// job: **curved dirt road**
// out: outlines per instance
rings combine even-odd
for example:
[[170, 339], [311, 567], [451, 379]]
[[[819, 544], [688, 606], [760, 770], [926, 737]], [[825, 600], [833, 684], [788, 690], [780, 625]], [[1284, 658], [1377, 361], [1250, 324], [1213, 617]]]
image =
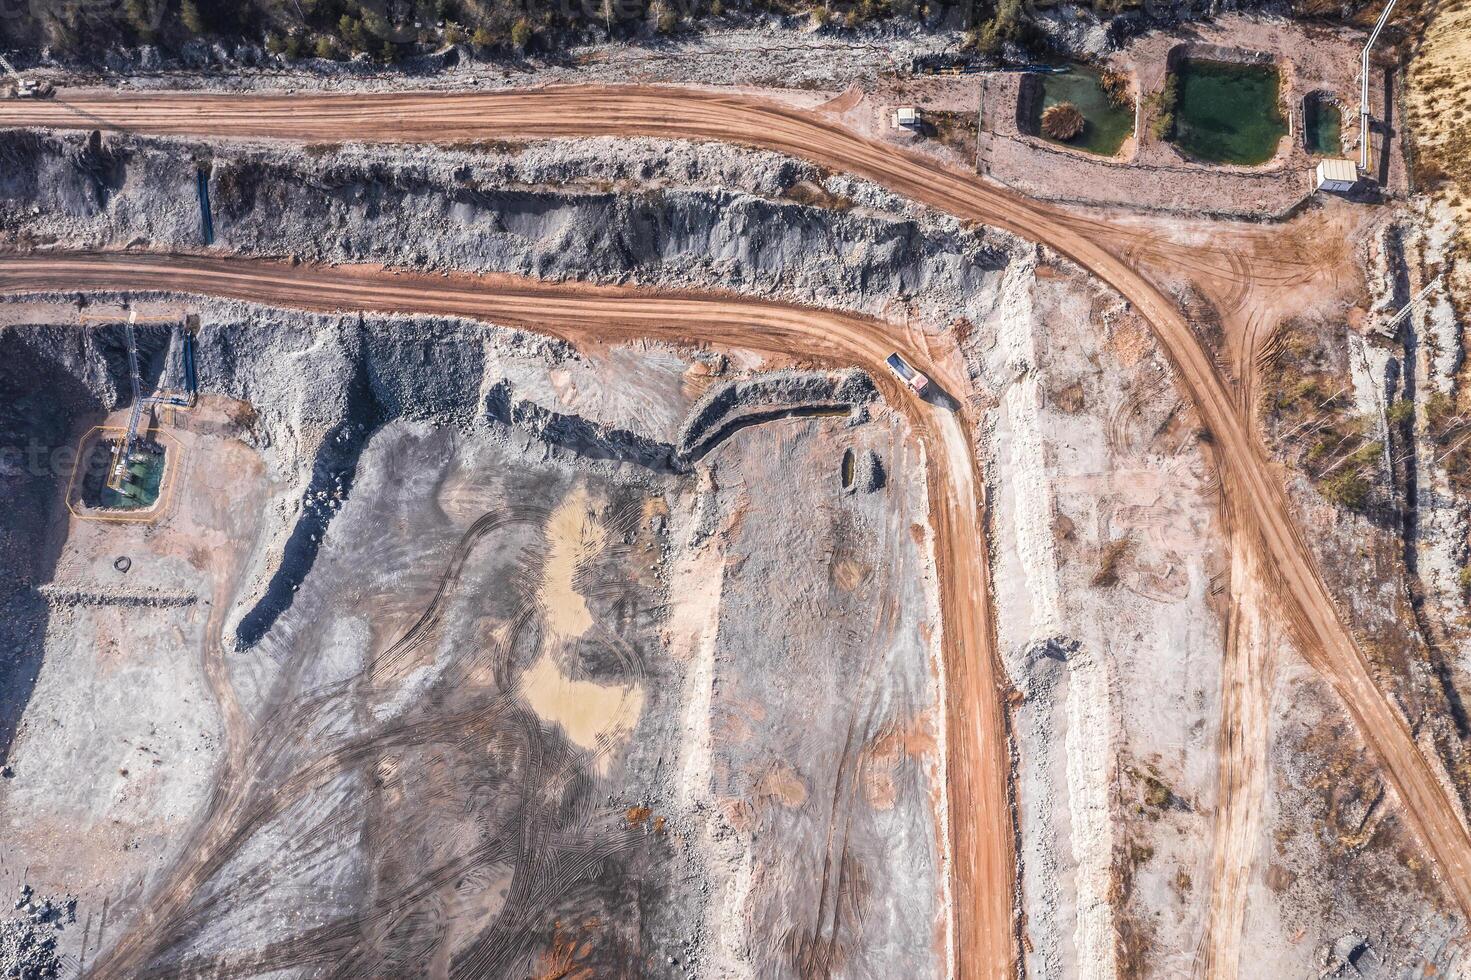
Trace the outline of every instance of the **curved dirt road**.
[[[1012, 824], [1007, 781], [1011, 763], [1001, 696], [996, 680], [986, 544], [980, 521], [980, 488], [969, 422], [945, 407], [932, 408], [894, 380], [882, 361], [895, 348], [931, 372], [930, 359], [888, 324], [866, 317], [722, 295], [660, 294], [617, 288], [550, 284], [508, 276], [444, 277], [387, 273], [375, 267], [296, 267], [260, 260], [132, 254], [55, 254], [0, 258], [0, 294], [22, 294], [57, 290], [183, 292], [326, 312], [346, 310], [461, 315], [557, 336], [576, 344], [653, 336], [676, 342], [701, 341], [866, 368], [892, 403], [907, 414], [924, 448], [943, 616], [951, 842], [955, 896], [957, 969], [963, 976], [1014, 976]], [[164, 887], [162, 902], [156, 895], [136, 935], [130, 934], [103, 962], [112, 976], [147, 968], [149, 951], [190, 899], [188, 887]], [[183, 874], [184, 886], [198, 876]]]
[[[149, 134], [294, 139], [417, 142], [600, 135], [711, 140], [756, 146], [800, 157], [886, 186], [896, 193], [961, 218], [999, 227], [1048, 246], [1097, 275], [1131, 301], [1152, 326], [1219, 447], [1227, 475], [1227, 491], [1245, 498], [1243, 532], [1258, 535], [1294, 627], [1309, 657], [1343, 699], [1366, 741], [1378, 755], [1410, 822], [1438, 867], [1442, 881], [1466, 916], [1471, 917], [1471, 838], [1458, 817], [1458, 810], [1420, 751], [1405, 719], [1375, 683], [1364, 656], [1342, 620], [1294, 521], [1282, 484], [1242, 415], [1236, 400], [1174, 303], [1139, 272], [1114, 243], [1115, 232], [1105, 222], [1086, 220], [980, 183], [974, 176], [863, 136], [819, 115], [743, 95], [654, 87], [571, 87], [464, 94], [419, 93], [272, 96], [161, 94], [134, 96], [65, 94], [54, 101], [0, 103], [0, 126], [125, 130]], [[957, 965], [968, 974], [983, 949], [985, 970], [1004, 972], [1012, 957], [1010, 905], [1014, 880], [998, 872], [1011, 864], [1011, 827], [1008, 814], [1004, 835], [991, 840], [1000, 854], [974, 855], [959, 845], [969, 820], [955, 820], [956, 860], [986, 862], [992, 875], [971, 875], [964, 866], [955, 868], [958, 916]], [[998, 739], [1004, 717], [996, 706], [976, 706], [996, 727], [985, 727], [982, 745]], [[1003, 834], [999, 817], [983, 810], [986, 834]], [[994, 681], [994, 665], [947, 662], [956, 668], [982, 671]], [[999, 805], [1005, 805], [1004, 777], [986, 776], [984, 785], [1000, 782]], [[810, 346], [823, 339], [803, 334], [804, 346], [792, 349], [823, 353]], [[952, 767], [952, 777], [971, 777], [964, 766]]]

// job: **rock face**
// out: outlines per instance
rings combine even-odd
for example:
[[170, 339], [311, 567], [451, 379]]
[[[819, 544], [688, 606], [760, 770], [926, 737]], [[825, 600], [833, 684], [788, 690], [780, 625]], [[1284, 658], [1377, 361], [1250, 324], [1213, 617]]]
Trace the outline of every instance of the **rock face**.
[[[828, 178], [773, 154], [642, 141], [581, 140], [525, 148], [493, 146], [439, 154], [348, 148], [301, 151], [210, 145], [215, 240], [231, 252], [335, 262], [376, 262], [420, 268], [507, 272], [550, 278], [734, 289], [879, 312], [898, 303], [939, 324], [983, 309], [985, 288], [1014, 245], [997, 232], [963, 230], [955, 220], [909, 211], [882, 191], [846, 178]], [[63, 237], [75, 246], [116, 247], [137, 243], [156, 249], [196, 249], [200, 243], [200, 219], [194, 185], [201, 147], [181, 142], [107, 137], [99, 152], [118, 162], [100, 193], [96, 176], [76, 160], [89, 144], [84, 137], [31, 136], [4, 150], [14, 165], [0, 174], [0, 211], [13, 235], [33, 241]], [[793, 203], [783, 195], [802, 180], [817, 180], [852, 209], [838, 213]], [[666, 184], [666, 189], [619, 194], [619, 184]], [[655, 152], [655, 164], [642, 164], [643, 152]]]

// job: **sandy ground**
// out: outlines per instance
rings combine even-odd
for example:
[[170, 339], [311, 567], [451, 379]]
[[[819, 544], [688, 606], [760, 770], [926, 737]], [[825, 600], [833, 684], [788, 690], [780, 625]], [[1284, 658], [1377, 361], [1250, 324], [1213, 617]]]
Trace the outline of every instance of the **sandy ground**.
[[[11, 848], [2, 888], [18, 892], [25, 883], [48, 895], [73, 894], [80, 900], [79, 933], [73, 931], [67, 952], [78, 966], [116, 936], [117, 923], [137, 914], [161, 867], [176, 859], [224, 758], [233, 719], [219, 698], [219, 613], [230, 605], [237, 573], [254, 543], [261, 502], [269, 492], [269, 478], [257, 453], [241, 442], [227, 402], [208, 400], [167, 428], [180, 455], [169, 463], [167, 506], [149, 523], [121, 523], [76, 517], [59, 504], [71, 473], [58, 480], [58, 522], [50, 531], [60, 547], [50, 589], [87, 595], [79, 604], [54, 609], [44, 667], [8, 757], [14, 774], [0, 799], [0, 813]], [[190, 604], [180, 607], [147, 604], [155, 594], [190, 596]], [[125, 412], [95, 423], [126, 426]], [[131, 560], [126, 573], [113, 568], [118, 555]]]

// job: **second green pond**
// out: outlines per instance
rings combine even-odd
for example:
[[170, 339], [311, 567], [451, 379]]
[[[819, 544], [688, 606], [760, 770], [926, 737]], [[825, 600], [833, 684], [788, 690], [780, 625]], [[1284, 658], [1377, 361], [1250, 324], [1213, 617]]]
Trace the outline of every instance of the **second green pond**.
[[1173, 72], [1177, 93], [1172, 141], [1186, 153], [1204, 161], [1244, 165], [1261, 164], [1271, 159], [1287, 129], [1279, 104], [1280, 74], [1274, 65], [1254, 65], [1187, 59]]

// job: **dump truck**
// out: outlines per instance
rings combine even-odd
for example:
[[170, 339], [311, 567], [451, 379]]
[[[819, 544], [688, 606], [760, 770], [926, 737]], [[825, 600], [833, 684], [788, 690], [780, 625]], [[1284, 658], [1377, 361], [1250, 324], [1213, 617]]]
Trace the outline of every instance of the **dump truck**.
[[917, 392], [924, 392], [929, 384], [929, 379], [922, 373], [913, 368], [899, 353], [895, 352], [888, 356], [886, 363], [896, 376]]

